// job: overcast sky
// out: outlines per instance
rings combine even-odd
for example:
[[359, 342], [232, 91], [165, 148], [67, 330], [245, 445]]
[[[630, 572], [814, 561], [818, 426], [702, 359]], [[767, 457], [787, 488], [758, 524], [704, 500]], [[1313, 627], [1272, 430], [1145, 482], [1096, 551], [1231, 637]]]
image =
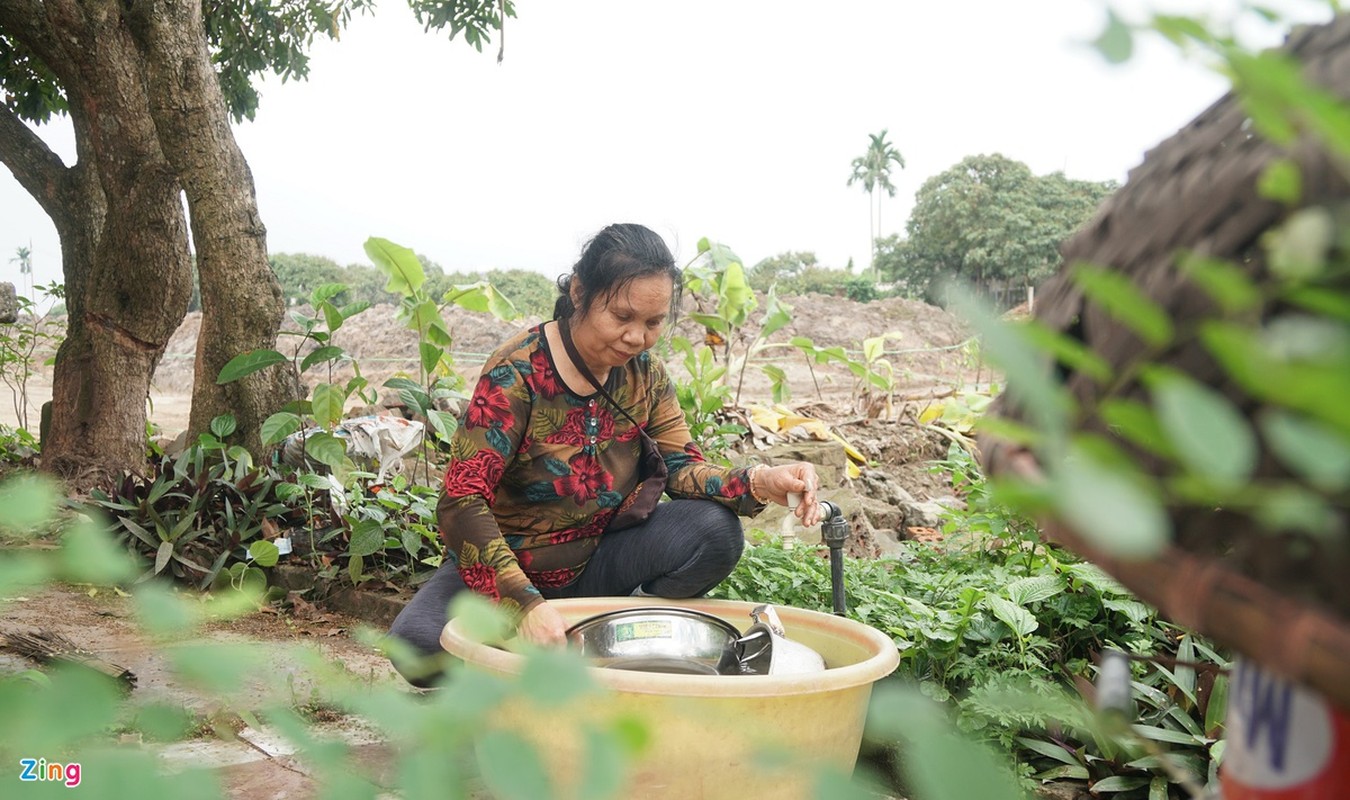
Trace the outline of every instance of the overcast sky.
[[[865, 151], [869, 134], [885, 128], [908, 165], [892, 176], [898, 193], [883, 204], [881, 234], [900, 232], [921, 183], [969, 155], [997, 152], [1026, 163], [1037, 175], [1060, 170], [1072, 178], [1122, 181], [1145, 153], [1217, 99], [1227, 84], [1202, 63], [1185, 59], [1167, 44], [1149, 39], [1127, 66], [1109, 66], [1087, 45], [1105, 25], [1105, 4], [1091, 0], [967, 0], [838, 0], [828, 3], [787, 0], [517, 0], [517, 19], [507, 20], [505, 61], [498, 65], [495, 43], [484, 52], [422, 31], [404, 5], [387, 0], [376, 16], [356, 18], [339, 42], [316, 43], [308, 82], [266, 81], [257, 120], [236, 127], [254, 176], [271, 252], [313, 252], [343, 263], [366, 262], [361, 243], [373, 234], [410, 246], [448, 269], [524, 267], [552, 275], [568, 269], [586, 237], [610, 221], [640, 221], [662, 233], [683, 262], [704, 235], [730, 245], [748, 264], [787, 250], [814, 251], [827, 266], [867, 265], [869, 201], [859, 185], [846, 186], [851, 160]], [[53, 225], [5, 169], [0, 172], [0, 279], [18, 280], [13, 252], [31, 241], [39, 282], [59, 278], [59, 246]], [[1231, 0], [1114, 3], [1126, 19], [1141, 19], [1143, 7], [1173, 13], [1203, 9], [1225, 16]], [[1303, 21], [1330, 17], [1324, 3], [1292, 0], [1275, 4]], [[48, 125], [40, 132], [68, 161], [74, 154], [67, 125]], [[1252, 27], [1253, 41], [1275, 44], [1280, 36]]]

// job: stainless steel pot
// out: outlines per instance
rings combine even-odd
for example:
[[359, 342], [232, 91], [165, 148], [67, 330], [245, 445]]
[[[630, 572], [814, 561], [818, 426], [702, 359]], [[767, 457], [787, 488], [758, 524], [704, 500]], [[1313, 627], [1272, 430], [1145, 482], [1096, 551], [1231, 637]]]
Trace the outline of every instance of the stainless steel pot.
[[690, 674], [733, 674], [738, 671], [735, 644], [741, 634], [735, 627], [715, 616], [699, 611], [674, 607], [651, 607], [618, 610], [590, 617], [575, 624], [567, 632], [569, 643], [598, 666], [617, 669]]
[[711, 614], [679, 607], [653, 607], [622, 609], [590, 617], [575, 624], [566, 633], [571, 645], [598, 666], [607, 668], [670, 673], [718, 675], [757, 674], [783, 674], [819, 671], [825, 668], [823, 660], [814, 650], [787, 639], [772, 606], [758, 606], [751, 614], [754, 622], [744, 636], [732, 625]]

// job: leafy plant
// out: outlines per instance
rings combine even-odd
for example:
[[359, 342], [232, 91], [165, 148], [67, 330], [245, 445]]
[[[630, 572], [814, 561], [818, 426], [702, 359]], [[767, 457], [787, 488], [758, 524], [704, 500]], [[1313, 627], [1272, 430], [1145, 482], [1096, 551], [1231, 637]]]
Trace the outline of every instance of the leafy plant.
[[[19, 294], [16, 298], [18, 318], [14, 324], [0, 325], [0, 379], [10, 390], [14, 413], [20, 429], [31, 430], [29, 414], [30, 405], [28, 385], [39, 364], [38, 355], [49, 351], [52, 355], [42, 359], [41, 363], [49, 364], [63, 337], [49, 321], [50, 311], [39, 313], [40, 301]], [[54, 282], [37, 288], [46, 300], [56, 300], [64, 297], [64, 286]]]
[[[849, 617], [891, 634], [902, 656], [898, 679], [952, 708], [956, 728], [1016, 754], [1028, 775], [1104, 781], [1103, 791], [1118, 784], [1148, 786], [1153, 778], [1174, 779], [1168, 768], [1180, 763], [1203, 783], [1212, 762], [1224, 684], [1210, 680], [1210, 690], [1199, 692], [1195, 670], [1137, 667], [1136, 688], [1140, 708], [1119, 731], [1104, 732], [1074, 686], [1093, 679], [1099, 654], [1108, 649], [1189, 665], [1203, 658], [1221, 667], [1226, 664], [1204, 640], [1157, 619], [1154, 612], [1098, 568], [1053, 545], [1040, 543], [1035, 524], [1009, 509], [966, 450], [953, 445], [946, 460], [934, 463], [933, 469], [951, 472], [954, 487], [964, 496], [968, 509], [951, 512], [944, 526], [944, 545], [909, 545], [898, 560], [846, 560], [844, 581]], [[775, 538], [748, 547], [734, 573], [714, 590], [714, 596], [827, 610], [831, 607], [829, 565], [823, 554], [799, 547], [784, 549]], [[1065, 748], [1082, 772], [1046, 756]], [[1171, 752], [1172, 762], [1158, 755]]]
[[246, 556], [262, 566], [272, 566], [278, 560], [279, 550], [266, 534], [277, 530], [273, 520], [288, 511], [272, 492], [276, 479], [264, 469], [256, 468], [249, 453], [241, 447], [227, 445], [223, 440], [234, 432], [235, 420], [227, 415], [212, 420], [211, 429], [176, 457], [161, 456], [153, 461], [148, 476], [126, 475], [115, 489], [108, 492], [96, 489], [90, 493], [94, 506], [107, 512], [116, 520], [120, 541], [149, 564], [140, 581], [163, 573], [205, 589], [213, 584], [232, 556], [242, 562]]
[[[246, 352], [231, 359], [222, 369], [216, 381], [221, 384], [229, 383], [275, 364], [290, 362], [298, 377], [317, 367], [327, 367], [329, 381], [315, 383], [308, 398], [271, 415], [262, 423], [261, 437], [263, 445], [277, 445], [304, 428], [308, 421], [315, 429], [302, 433], [301, 441], [303, 457], [337, 470], [346, 464], [346, 446], [332, 431], [342, 418], [348, 398], [355, 393], [367, 392], [367, 381], [361, 376], [359, 365], [334, 343], [334, 334], [349, 319], [366, 310], [371, 305], [363, 300], [338, 307], [333, 301], [346, 290], [345, 284], [331, 283], [315, 287], [310, 296], [310, 315], [293, 310], [292, 319], [300, 328], [295, 332], [281, 332], [300, 339], [290, 357], [276, 350], [265, 349]], [[356, 374], [344, 384], [332, 383], [332, 369], [338, 362], [349, 362]], [[373, 392], [362, 395], [367, 402], [374, 402]]]

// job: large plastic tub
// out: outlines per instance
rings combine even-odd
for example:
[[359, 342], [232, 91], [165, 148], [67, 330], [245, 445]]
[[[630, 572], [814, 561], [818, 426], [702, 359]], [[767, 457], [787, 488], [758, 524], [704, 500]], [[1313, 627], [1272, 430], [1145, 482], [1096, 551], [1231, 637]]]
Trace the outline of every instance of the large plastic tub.
[[[837, 616], [787, 607], [776, 607], [789, 637], [817, 650], [829, 667], [823, 673], [776, 676], [768, 675], [704, 676], [591, 668], [594, 679], [612, 693], [606, 701], [591, 699], [559, 709], [540, 710], [518, 702], [493, 715], [492, 724], [519, 734], [537, 746], [562, 797], [570, 796], [586, 758], [581, 727], [633, 715], [645, 720], [653, 741], [634, 765], [622, 797], [693, 800], [719, 798], [806, 798], [819, 766], [850, 773], [858, 755], [872, 684], [894, 671], [900, 658], [893, 642], [878, 630]], [[649, 598], [584, 598], [550, 601], [571, 624], [596, 614], [623, 608], [659, 605], [688, 607], [719, 616], [742, 630], [749, 626], [752, 603], [706, 599], [672, 600]], [[442, 647], [472, 667], [501, 675], [518, 675], [524, 664], [523, 656], [465, 639], [452, 619], [441, 634]]]

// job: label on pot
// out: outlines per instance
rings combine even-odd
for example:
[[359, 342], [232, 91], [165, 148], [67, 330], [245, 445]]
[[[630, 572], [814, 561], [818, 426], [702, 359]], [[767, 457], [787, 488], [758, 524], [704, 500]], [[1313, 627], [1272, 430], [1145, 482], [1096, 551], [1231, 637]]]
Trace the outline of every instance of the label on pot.
[[633, 622], [623, 623], [615, 625], [615, 640], [619, 642], [672, 637], [672, 626], [669, 621], [659, 620], [644, 620]]

